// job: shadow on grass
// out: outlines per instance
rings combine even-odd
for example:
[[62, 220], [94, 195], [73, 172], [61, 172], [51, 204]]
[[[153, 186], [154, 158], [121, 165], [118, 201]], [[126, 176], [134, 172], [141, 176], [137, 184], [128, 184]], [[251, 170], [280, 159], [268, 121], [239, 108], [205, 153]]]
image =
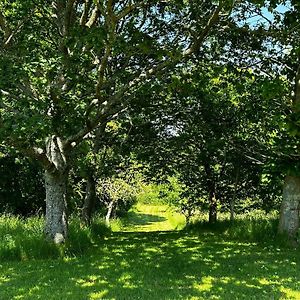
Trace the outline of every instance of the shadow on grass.
[[288, 249], [278, 249], [271, 247], [261, 247], [254, 243], [245, 243], [225, 240], [220, 236], [207, 233], [200, 235], [183, 232], [152, 232], [146, 233], [118, 232], [108, 237], [88, 256], [62, 261], [36, 261], [13, 263], [2, 263], [0, 269], [0, 299], [112, 299], [287, 299], [300, 299], [300, 272], [299, 267], [300, 257], [298, 252]]
[[136, 212], [132, 211], [133, 212], [128, 212], [126, 217], [125, 224], [127, 226], [145, 226], [150, 225], [154, 223], [163, 222], [167, 220], [168, 219], [164, 217], [151, 214], [148, 214]]

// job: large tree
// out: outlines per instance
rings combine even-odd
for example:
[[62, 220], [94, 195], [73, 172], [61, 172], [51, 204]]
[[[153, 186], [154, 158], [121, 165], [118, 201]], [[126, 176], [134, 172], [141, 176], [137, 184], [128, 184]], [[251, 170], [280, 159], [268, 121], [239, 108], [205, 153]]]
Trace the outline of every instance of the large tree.
[[297, 237], [300, 225], [300, 176], [299, 153], [300, 115], [300, 51], [299, 26], [300, 6], [298, 1], [291, 1], [291, 9], [286, 13], [279, 37], [278, 38], [281, 44], [285, 45], [289, 50], [283, 61], [283, 70], [290, 83], [290, 89], [288, 97], [289, 103], [289, 111], [286, 112], [286, 127], [290, 137], [287, 144], [283, 148], [285, 155], [285, 166], [286, 175], [283, 190], [283, 197], [280, 215], [279, 232], [288, 236], [293, 242]]
[[221, 33], [225, 27], [224, 23], [232, 9], [233, 1], [203, 1], [200, 6], [197, 1], [127, 1], [57, 0], [53, 1], [5, 0], [0, 3], [0, 83], [1, 139], [27, 156], [39, 161], [45, 170], [46, 204], [46, 235], [57, 244], [63, 242], [67, 235], [66, 184], [73, 149], [98, 127], [104, 125], [125, 109], [144, 84], [155, 78], [158, 74], [166, 76], [172, 66], [184, 63], [200, 51], [207, 51], [207, 37], [213, 33]]

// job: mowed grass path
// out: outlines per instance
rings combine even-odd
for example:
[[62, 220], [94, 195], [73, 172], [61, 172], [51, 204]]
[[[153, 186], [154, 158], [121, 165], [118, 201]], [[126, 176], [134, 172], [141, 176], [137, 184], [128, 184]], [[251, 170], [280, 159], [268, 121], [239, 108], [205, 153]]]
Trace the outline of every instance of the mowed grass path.
[[[50, 260], [0, 263], [0, 299], [145, 299], [300, 299], [300, 258], [299, 251], [226, 240], [221, 236], [208, 233], [193, 234], [183, 231], [115, 232], [108, 236], [87, 255], [83, 257], [63, 260]], [[153, 229], [155, 223], [166, 222], [168, 213], [161, 210], [157, 217], [149, 212], [136, 212], [128, 221], [130, 230], [138, 220], [140, 228]], [[148, 218], [142, 222], [142, 213]]]
[[167, 231], [176, 230], [178, 226], [179, 228], [183, 228], [185, 224], [185, 220], [184, 216], [174, 212], [166, 205], [147, 205], [138, 203], [130, 212], [129, 210], [127, 217], [123, 219], [123, 226], [114, 231], [131, 232], [144, 232], [163, 231]]

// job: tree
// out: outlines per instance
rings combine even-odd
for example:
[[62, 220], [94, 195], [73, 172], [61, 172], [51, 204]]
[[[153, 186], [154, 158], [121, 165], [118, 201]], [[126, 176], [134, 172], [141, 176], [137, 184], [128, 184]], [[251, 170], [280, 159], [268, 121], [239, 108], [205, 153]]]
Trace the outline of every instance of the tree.
[[[286, 106], [282, 99], [286, 92], [286, 80], [280, 77], [270, 78], [263, 74], [258, 74], [249, 68], [244, 70], [223, 62], [218, 65], [202, 61], [177, 70], [167, 82], [161, 83], [149, 90], [148, 98], [151, 103], [150, 107], [143, 108], [133, 107], [132, 111], [137, 112], [132, 121], [135, 126], [131, 131], [131, 144], [137, 145], [138, 158], [147, 160], [152, 168], [152, 175], [160, 180], [163, 176], [177, 174], [186, 187], [183, 197], [182, 204], [187, 213], [200, 208], [208, 208], [210, 222], [215, 222], [217, 218], [217, 208], [221, 205], [225, 207], [231, 206], [232, 216], [234, 212], [234, 203], [252, 197], [252, 207], [270, 208], [270, 202], [277, 201], [280, 182], [277, 178], [274, 167], [278, 161], [277, 144], [284, 140], [281, 124], [282, 119], [278, 112], [284, 110]], [[260, 205], [256, 199], [264, 199]]]
[[223, 0], [218, 2], [205, 1], [200, 7], [192, 1], [148, 1], [97, 1], [87, 0], [25, 1], [1, 1], [0, 8], [0, 31], [1, 39], [0, 74], [1, 136], [6, 143], [13, 146], [25, 155], [32, 157], [40, 162], [45, 171], [46, 205], [46, 226], [45, 231], [48, 238], [56, 243], [63, 243], [67, 235], [66, 185], [73, 149], [98, 127], [117, 117], [129, 104], [139, 89], [148, 81], [161, 74], [166, 75], [171, 66], [185, 62], [201, 49], [212, 30], [217, 31], [218, 24], [227, 19], [232, 9], [232, 2]]
[[290, 142], [285, 148], [287, 155], [286, 163], [289, 164], [285, 166], [286, 172], [285, 183], [283, 189], [283, 199], [280, 214], [279, 233], [287, 235], [291, 240], [295, 241], [300, 225], [299, 215], [300, 211], [300, 196], [299, 155], [299, 143], [297, 138], [299, 137], [300, 95], [300, 81], [299, 28], [298, 29], [300, 7], [298, 1], [291, 1], [292, 9], [286, 13], [282, 33], [280, 37], [280, 42], [287, 45], [290, 49], [290, 53], [286, 60], [285, 68], [284, 70], [291, 81], [291, 91], [290, 111], [287, 118], [287, 125], [290, 136]]

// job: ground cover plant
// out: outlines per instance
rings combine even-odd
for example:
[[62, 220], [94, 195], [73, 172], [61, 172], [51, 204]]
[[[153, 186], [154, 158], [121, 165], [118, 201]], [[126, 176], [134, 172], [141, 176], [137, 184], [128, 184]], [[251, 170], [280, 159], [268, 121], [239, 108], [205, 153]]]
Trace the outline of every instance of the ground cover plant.
[[[156, 207], [143, 204], [128, 214], [127, 220], [122, 223], [123, 227], [97, 241], [85, 256], [75, 255], [57, 259], [30, 260], [18, 262], [10, 261], [0, 261], [0, 299], [79, 299], [237, 299], [299, 299], [300, 295], [300, 256], [299, 251], [292, 248], [279, 246], [273, 243], [253, 242], [233, 238], [228, 234], [198, 227], [197, 230], [174, 230], [174, 220], [169, 220], [170, 212], [163, 204]], [[179, 222], [182, 216], [173, 216]]]

